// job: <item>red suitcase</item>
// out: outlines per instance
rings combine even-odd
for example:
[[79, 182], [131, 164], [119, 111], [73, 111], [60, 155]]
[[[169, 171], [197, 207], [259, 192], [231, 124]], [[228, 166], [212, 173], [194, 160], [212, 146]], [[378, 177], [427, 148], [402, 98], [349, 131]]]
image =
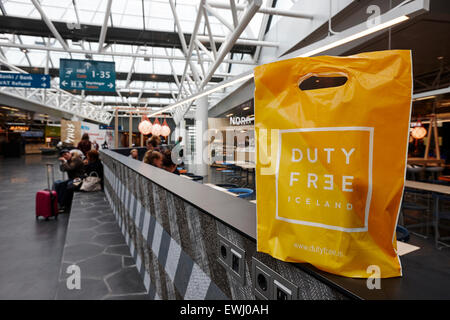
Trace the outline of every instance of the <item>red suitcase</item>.
[[41, 216], [47, 219], [52, 216], [57, 219], [58, 212], [58, 208], [57, 195], [56, 191], [50, 189], [50, 185], [49, 170], [51, 167], [52, 175], [52, 179], [54, 178], [53, 171], [53, 164], [47, 163], [47, 173], [48, 189], [41, 190], [37, 192], [36, 197], [36, 219]]

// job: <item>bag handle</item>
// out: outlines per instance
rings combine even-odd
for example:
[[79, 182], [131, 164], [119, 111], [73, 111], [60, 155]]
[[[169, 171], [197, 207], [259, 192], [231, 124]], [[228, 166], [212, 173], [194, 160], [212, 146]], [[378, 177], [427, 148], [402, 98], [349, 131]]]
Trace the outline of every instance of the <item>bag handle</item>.
[[332, 72], [311, 72], [304, 75], [299, 78], [297, 82], [298, 87], [300, 91], [308, 91], [322, 89], [336, 89], [346, 85], [349, 79], [348, 73], [340, 71], [336, 71]]
[[99, 178], [99, 176], [97, 172], [95, 171], [91, 171], [89, 175], [90, 176], [92, 176], [93, 173], [95, 173], [96, 177]]

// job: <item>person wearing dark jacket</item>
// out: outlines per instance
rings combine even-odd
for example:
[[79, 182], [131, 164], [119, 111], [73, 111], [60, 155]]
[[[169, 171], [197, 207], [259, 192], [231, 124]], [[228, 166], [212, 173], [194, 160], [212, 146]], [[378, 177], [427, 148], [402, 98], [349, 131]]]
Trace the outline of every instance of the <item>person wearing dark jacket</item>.
[[78, 149], [82, 151], [85, 156], [86, 156], [88, 151], [90, 151], [92, 148], [92, 144], [89, 140], [89, 135], [86, 133], [84, 133], [82, 137], [82, 140], [78, 143], [77, 148]]
[[87, 158], [84, 162], [84, 171], [87, 176], [91, 175], [92, 172], [96, 172], [101, 181], [102, 191], [103, 189], [103, 166], [99, 158], [99, 154], [98, 151], [94, 150], [90, 150], [87, 154]]
[[162, 168], [167, 171], [175, 174], [180, 175], [180, 172], [179, 172], [176, 164], [172, 161], [172, 157], [171, 152], [172, 151], [168, 150], [163, 153], [163, 155]]
[[69, 150], [65, 149], [60, 152], [61, 157], [59, 159], [61, 162], [60, 167], [61, 171], [67, 172], [69, 179], [64, 181], [55, 181], [54, 188], [58, 195], [59, 212], [70, 212], [73, 196], [74, 191], [75, 187], [73, 182], [75, 178], [82, 178], [84, 173], [83, 168], [83, 163], [79, 154], [77, 153], [71, 153]]
[[83, 168], [83, 162], [79, 154], [74, 152], [75, 153], [71, 153], [71, 152], [67, 150], [63, 150], [61, 153], [62, 156], [58, 159], [61, 161], [60, 167], [61, 171], [63, 171], [67, 172], [69, 179], [74, 180], [72, 179], [84, 177], [83, 176], [84, 173]]
[[156, 151], [160, 152], [160, 148], [161, 140], [159, 136], [153, 136], [149, 138], [146, 143], [147, 149], [147, 150], [152, 151]]

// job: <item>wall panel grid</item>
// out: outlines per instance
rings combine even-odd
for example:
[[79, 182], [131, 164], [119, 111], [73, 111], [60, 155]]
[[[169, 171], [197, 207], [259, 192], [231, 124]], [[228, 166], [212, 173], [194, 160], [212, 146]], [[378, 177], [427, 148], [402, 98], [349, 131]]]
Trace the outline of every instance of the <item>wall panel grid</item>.
[[[292, 265], [276, 260], [265, 254], [256, 252], [256, 244], [254, 240], [246, 237], [210, 215], [205, 213], [136, 172], [116, 160], [106, 156], [102, 156], [105, 174], [105, 193], [128, 245], [147, 290], [154, 299], [194, 299], [198, 300], [209, 299], [237, 299], [254, 300], [255, 296], [252, 290], [252, 279], [251, 275], [252, 257], [256, 258], [298, 286], [300, 299], [344, 299], [343, 295]], [[218, 260], [219, 234], [235, 245], [245, 250], [244, 282], [240, 281], [222, 266]]]

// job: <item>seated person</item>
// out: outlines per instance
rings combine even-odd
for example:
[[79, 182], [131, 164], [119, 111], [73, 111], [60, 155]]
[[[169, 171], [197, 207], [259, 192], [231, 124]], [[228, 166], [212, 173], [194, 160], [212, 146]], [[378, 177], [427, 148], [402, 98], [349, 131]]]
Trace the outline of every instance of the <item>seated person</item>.
[[84, 173], [83, 167], [83, 163], [79, 154], [80, 153], [71, 153], [69, 150], [65, 149], [61, 151], [59, 160], [61, 161], [60, 167], [61, 171], [69, 173], [68, 174], [69, 179], [64, 181], [55, 181], [54, 188], [58, 196], [59, 212], [69, 212], [71, 205], [73, 197], [73, 193], [75, 188], [73, 183], [74, 179], [78, 178], [82, 178]]
[[130, 153], [129, 157], [135, 159], [135, 160], [139, 160], [138, 155], [138, 150], [136, 149], [132, 149], [130, 152]]
[[70, 150], [70, 153], [73, 154], [75, 153], [79, 155], [79, 156], [82, 160], [86, 157], [85, 156], [81, 150], [74, 148]]
[[160, 151], [159, 149], [160, 143], [161, 145], [161, 140], [159, 136], [153, 136], [147, 140], [146, 145], [148, 150], [151, 151]]
[[147, 151], [144, 157], [143, 162], [159, 168], [162, 168], [163, 158], [164, 158], [162, 154], [160, 152], [156, 151]]
[[102, 191], [103, 189], [103, 166], [99, 158], [99, 152], [95, 150], [91, 150], [87, 152], [87, 158], [84, 162], [84, 171], [87, 176], [89, 176], [92, 172], [96, 172], [101, 181]]
[[63, 149], [60, 154], [62, 156], [58, 159], [61, 161], [60, 167], [61, 171], [66, 171], [70, 180], [83, 177], [84, 172], [83, 169], [83, 162], [80, 153], [76, 152], [71, 152], [67, 149]]
[[180, 173], [177, 168], [177, 166], [172, 160], [172, 155], [170, 150], [168, 150], [163, 153], [163, 160], [162, 165], [163, 169], [167, 171], [175, 174], [180, 175]]

